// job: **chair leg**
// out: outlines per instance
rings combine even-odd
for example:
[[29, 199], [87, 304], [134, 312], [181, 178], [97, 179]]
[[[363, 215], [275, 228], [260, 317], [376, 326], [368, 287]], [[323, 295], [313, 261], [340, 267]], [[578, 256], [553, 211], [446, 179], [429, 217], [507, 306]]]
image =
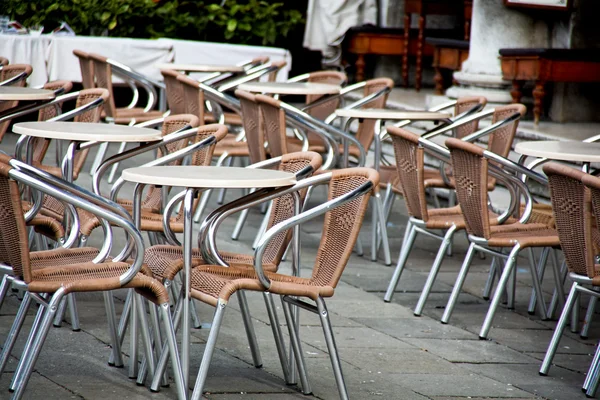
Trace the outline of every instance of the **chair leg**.
[[[600, 369], [600, 346], [597, 345], [595, 353], [589, 368], [584, 382], [582, 386], [582, 390], [586, 393], [587, 397], [593, 397], [595, 393], [596, 388], [593, 388], [594, 385], [597, 385], [598, 381]], [[589, 390], [593, 390], [592, 394]]]
[[262, 360], [256, 337], [256, 335], [251, 318], [247, 301], [246, 296], [244, 291], [236, 291], [244, 325], [246, 332], [252, 356], [254, 366], [257, 368], [262, 368]]
[[204, 387], [210, 364], [213, 355], [223, 316], [227, 305], [226, 301], [219, 299], [206, 345], [192, 395], [191, 400], [200, 400], [202, 396]]
[[[127, 290], [127, 294], [120, 320], [119, 319], [118, 334], [118, 346], [122, 347], [124, 340], [125, 333], [129, 324], [130, 313], [131, 309], [132, 289]], [[111, 366], [116, 366], [115, 360], [115, 356], [112, 351], [107, 362]]]
[[263, 295], [267, 311], [274, 338], [284, 377], [286, 384], [291, 385], [296, 384], [295, 375], [294, 377], [290, 376], [289, 367], [289, 361], [286, 352], [285, 344], [279, 321], [274, 304], [273, 297], [269, 292], [263, 292]]
[[377, 213], [377, 217], [379, 224], [379, 235], [376, 234], [374, 243], [375, 249], [375, 258], [377, 258], [377, 251], [379, 248], [379, 246], [377, 238], [379, 237], [382, 239], [382, 243], [384, 255], [384, 261], [385, 265], [391, 265], [391, 257], [386, 222], [387, 224], [387, 219], [385, 213], [382, 200], [379, 191], [377, 191], [374, 198], [375, 204], [376, 205], [375, 210]]
[[[550, 250], [551, 249], [547, 247], [542, 249], [539, 260], [537, 264], [538, 274], [541, 281], [543, 281], [547, 259]], [[537, 301], [537, 297], [535, 293], [535, 289], [533, 287], [528, 308], [528, 313], [532, 315], [534, 314]], [[530, 247], [530, 252], [534, 251]], [[529, 257], [533, 258], [533, 254]]]
[[9, 288], [10, 288], [14, 279], [15, 278], [7, 274], [5, 274], [2, 278], [2, 280], [0, 284], [0, 308], [1, 308]]
[[[153, 377], [150, 389], [153, 392], [158, 392], [161, 384], [163, 374], [164, 374], [170, 355], [168, 346], [168, 342], [164, 342], [162, 348], [160, 356], [158, 360], [154, 377]], [[176, 333], [178, 329], [180, 324], [183, 307], [183, 301], [177, 301], [173, 315], [172, 322], [174, 333]], [[180, 296], [182, 297], [182, 293]]]
[[130, 346], [129, 350], [130, 354], [128, 374], [130, 379], [136, 379], [138, 375], [138, 344], [139, 334], [138, 330], [139, 326], [138, 319], [138, 311], [135, 300], [136, 294], [131, 288], [131, 302], [130, 313], [129, 318]]
[[[593, 318], [598, 300], [597, 296], [590, 296], [590, 298], [582, 328], [580, 332], [580, 337], [583, 339], [587, 339], [591, 322]], [[594, 288], [594, 292], [599, 290]]]
[[92, 176], [94, 173], [103, 161], [105, 156], [108, 149], [109, 144], [110, 143], [106, 142], [99, 145], [94, 161], [91, 168], [89, 172]]
[[80, 331], [80, 326], [78, 314], [77, 305], [75, 300], [74, 293], [71, 293], [66, 296], [67, 306], [69, 310], [70, 318], [71, 319], [72, 331], [76, 332]]
[[559, 320], [555, 329], [539, 371], [539, 375], [545, 376], [547, 375], [561, 338], [565, 328], [569, 319], [569, 314], [573, 311], [573, 307], [575, 306], [580, 295], [578, 288], [579, 284], [575, 281], [572, 286]]
[[[557, 291], [555, 288], [551, 301], [548, 312], [550, 317], [553, 318], [559, 301], [559, 296]], [[559, 279], [558, 279], [560, 287], [564, 287], [564, 285], [568, 271], [565, 261], [559, 266]], [[564, 302], [563, 307], [564, 309]]]
[[414, 311], [414, 316], [421, 316], [424, 307], [434, 283], [446, 253], [446, 251], [452, 242], [453, 236], [456, 230], [456, 226], [452, 225], [446, 232], [443, 239], [425, 284], [420, 296], [416, 307]]
[[317, 301], [317, 305], [325, 338], [330, 356], [335, 377], [341, 399], [346, 400], [349, 398], [343, 375], [342, 369], [333, 332], [326, 305], [324, 299], [318, 296]]
[[444, 324], [447, 324], [450, 318], [465, 280], [473, 257], [475, 252], [474, 246], [471, 242], [466, 255], [453, 288], [452, 292], [447, 304], [443, 315], [440, 321]]
[[271, 214], [272, 202], [269, 203], [269, 204], [267, 213], [264, 216], [252, 246], [254, 250], [258, 245], [258, 242], [265, 232], [266, 232], [269, 220], [269, 215]]
[[290, 344], [293, 351], [294, 357], [300, 378], [302, 390], [303, 394], [307, 395], [312, 393], [308, 377], [304, 356], [302, 350], [298, 332], [296, 329], [291, 310], [291, 306], [281, 297], [282, 306], [290, 338]]
[[231, 236], [232, 240], [238, 240], [245, 223], [247, 219], [249, 213], [249, 209], [247, 208], [241, 211], [237, 221], [233, 232]]
[[410, 227], [407, 238], [401, 249], [399, 256], [398, 262], [393, 275], [388, 286], [384, 299], [385, 302], [390, 302], [393, 296], [395, 290], [398, 284], [400, 278], [413, 245], [416, 237], [417, 233], [416, 227], [409, 221]]
[[62, 321], [63, 321], [67, 306], [67, 300], [65, 296], [61, 302], [58, 309], [53, 322], [53, 326], [58, 328], [62, 326]]
[[575, 299], [575, 303], [572, 310], [571, 315], [571, 326], [570, 328], [572, 333], [576, 333], [578, 331], [579, 325], [579, 316], [581, 305], [581, 296], [579, 296]]
[[147, 315], [142, 296], [136, 293], [134, 296], [134, 301], [137, 308], [137, 314], [141, 337], [145, 352], [145, 356], [147, 361], [148, 368], [150, 375], [154, 376], [155, 370], [155, 361], [154, 354], [152, 346], [152, 342], [148, 325]]
[[60, 287], [52, 297], [46, 308], [43, 318], [41, 320], [39, 329], [35, 333], [35, 338], [21, 360], [19, 365], [23, 364], [22, 368], [19, 373], [15, 372], [14, 383], [14, 392], [10, 400], [19, 400], [22, 398], [36, 362], [48, 333], [59, 304], [64, 294], [64, 289]]
[[496, 277], [498, 265], [497, 264], [498, 262], [497, 257], [493, 257], [489, 272], [488, 277], [485, 284], [482, 296], [484, 300], [488, 301], [490, 299], [491, 293], [493, 286], [495, 277]]
[[492, 324], [495, 314], [508, 281], [516, 264], [516, 259], [520, 250], [520, 247], [517, 243], [513, 248], [509, 254], [497, 287], [495, 291], [483, 324], [479, 336], [480, 339], [487, 339], [488, 334]]
[[[164, 303], [159, 306], [162, 317], [168, 349], [171, 357], [173, 370], [173, 376], [176, 384], [179, 400], [187, 400], [188, 389], [185, 386], [181, 363], [179, 357], [176, 341], [174, 328], [170, 313], [170, 308], [168, 303]], [[162, 372], [158, 377], [162, 376]]]
[[0, 356], [0, 375], [3, 373], [22, 327], [30, 307], [32, 299], [28, 293], [26, 293], [17, 313], [7, 337], [4, 342]]
[[[548, 318], [547, 310], [545, 300], [544, 302], [543, 292], [541, 288], [541, 281], [538, 274], [538, 270], [533, 256], [533, 250], [528, 251], [530, 264], [530, 270], [532, 277], [532, 281], [534, 288], [536, 292], [537, 304], [539, 310], [540, 316], [542, 320], [547, 320]], [[515, 264], [516, 262], [516, 255], [515, 257]]]
[[121, 346], [118, 332], [116, 322], [116, 315], [113, 296], [111, 292], [105, 291], [103, 293], [105, 309], [106, 311], [108, 324], [109, 334], [111, 338], [112, 346], [112, 359], [113, 361], [112, 366], [119, 367], [123, 367], [123, 361], [121, 351]]

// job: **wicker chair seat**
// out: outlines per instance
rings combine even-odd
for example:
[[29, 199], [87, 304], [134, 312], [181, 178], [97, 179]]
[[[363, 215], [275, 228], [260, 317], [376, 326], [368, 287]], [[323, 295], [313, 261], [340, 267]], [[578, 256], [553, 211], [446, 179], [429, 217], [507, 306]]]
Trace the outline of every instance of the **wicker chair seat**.
[[49, 250], [30, 252], [30, 261], [32, 269], [36, 270], [45, 268], [89, 262], [98, 255], [99, 250], [90, 246], [70, 249], [60, 248]]
[[[264, 289], [257, 277], [253, 268], [226, 267], [211, 265], [195, 267], [191, 274], [191, 296], [203, 302], [216, 306], [219, 298], [226, 301], [238, 290], [244, 290], [263, 291]], [[308, 297], [315, 300], [319, 297], [331, 297], [334, 293], [334, 288], [330, 286], [320, 286], [311, 279], [291, 276], [270, 272], [264, 272], [271, 281], [270, 293], [285, 295]]]
[[167, 291], [159, 281], [151, 277], [151, 273], [147, 267], [143, 267], [141, 271], [126, 286], [121, 286], [119, 277], [131, 267], [127, 262], [108, 262], [96, 264], [89, 262], [85, 263], [44, 268], [32, 271], [32, 280], [28, 284], [29, 292], [52, 293], [62, 287], [65, 288], [66, 293], [77, 292], [104, 291], [118, 289], [123, 287], [136, 289], [147, 298], [157, 304], [163, 304], [169, 301]]
[[[160, 280], [164, 279], [173, 280], [178, 273], [183, 269], [183, 250], [180, 246], [162, 245], [157, 245], [146, 249], [144, 262], [152, 271], [155, 278]], [[229, 252], [220, 252], [221, 257], [227, 262], [239, 268], [252, 268], [254, 256]], [[199, 249], [195, 248], [192, 251], [192, 266], [197, 266], [205, 264]], [[274, 272], [278, 269], [274, 263], [264, 263], [263, 267], [265, 271]]]
[[513, 224], [492, 226], [490, 228], [490, 236], [487, 241], [489, 246], [496, 247], [513, 247], [518, 243], [522, 248], [531, 247], [551, 247], [560, 246], [560, 241], [556, 230], [549, 228], [546, 224], [534, 223], [523, 224], [518, 222]]

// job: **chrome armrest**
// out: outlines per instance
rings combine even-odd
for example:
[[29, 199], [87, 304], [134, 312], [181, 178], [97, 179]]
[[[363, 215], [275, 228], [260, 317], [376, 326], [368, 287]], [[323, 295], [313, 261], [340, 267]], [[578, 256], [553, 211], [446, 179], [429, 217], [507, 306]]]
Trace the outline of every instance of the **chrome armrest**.
[[[88, 103], [62, 114], [58, 115], [55, 117], [47, 120], [48, 122], [63, 121], [69, 120], [88, 111], [98, 107], [103, 104], [103, 98], [97, 98], [92, 101]], [[80, 93], [76, 93], [77, 95]]]
[[243, 76], [221, 85], [216, 89], [221, 92], [230, 90], [244, 83], [258, 79], [263, 76], [269, 73], [276, 71], [278, 68], [273, 66], [269, 63], [247, 71], [247, 75]]
[[501, 127], [508, 124], [520, 119], [521, 115], [520, 113], [514, 113], [506, 119], [499, 121], [489, 126], [471, 134], [464, 137], [461, 140], [469, 142], [474, 142], [479, 138], [487, 135], [491, 133]]
[[198, 85], [200, 89], [204, 92], [207, 99], [215, 102], [225, 106], [232, 109], [237, 113], [241, 115], [241, 106], [239, 100], [232, 96], [226, 94], [221, 91], [214, 88], [199, 81]]
[[490, 116], [494, 113], [494, 109], [476, 112], [481, 108], [479, 104], [470, 109], [463, 113], [462, 113], [455, 117], [451, 118], [451, 123], [438, 128], [435, 128], [429, 131], [424, 133], [422, 136], [429, 139], [449, 131], [456, 128], [464, 125]]
[[[143, 255], [144, 244], [143, 239], [140, 233], [129, 219], [117, 213], [111, 211], [110, 209], [118, 210], [120, 208], [124, 211], [120, 206], [98, 196], [82, 188], [65, 181], [61, 182], [60, 186], [54, 185], [40, 175], [31, 170], [22, 169], [18, 167], [15, 167], [9, 171], [9, 175], [12, 179], [30, 186], [35, 189], [40, 191], [57, 199], [90, 212], [107, 221], [124, 229], [132, 240], [134, 245], [137, 250], [131, 267], [119, 277], [119, 282], [121, 286], [126, 285], [139, 271], [143, 263]], [[113, 261], [121, 261], [125, 259], [118, 256]], [[68, 193], [60, 189], [69, 188]], [[63, 181], [56, 178], [54, 178], [58, 181]]]
[[112, 59], [107, 59], [107, 63], [111, 65], [113, 74], [124, 78], [129, 82], [133, 81], [134, 82], [133, 86], [135, 87], [134, 96], [135, 103], [132, 101], [128, 108], [130, 108], [137, 103], [137, 85], [141, 86], [146, 91], [148, 98], [148, 102], [144, 108], [144, 112], [147, 112], [154, 108], [158, 100], [158, 95], [156, 90], [156, 86], [162, 90], [166, 90], [166, 87], [164, 83], [156, 81], [141, 74], [135, 71], [128, 66]]
[[10, 78], [0, 82], [0, 86], [6, 86], [11, 85], [22, 80], [24, 80], [28, 77], [26, 72], [22, 72]]

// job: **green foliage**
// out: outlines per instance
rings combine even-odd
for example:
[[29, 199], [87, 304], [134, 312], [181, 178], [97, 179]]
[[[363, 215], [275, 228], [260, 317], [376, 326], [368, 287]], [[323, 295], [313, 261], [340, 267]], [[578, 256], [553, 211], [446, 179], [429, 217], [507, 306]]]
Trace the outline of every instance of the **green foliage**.
[[4, 0], [4, 13], [28, 26], [43, 25], [48, 31], [59, 25], [61, 21], [67, 22], [77, 34], [106, 31], [111, 36], [148, 38], [169, 37], [173, 38], [262, 45], [285, 45], [284, 41], [291, 31], [302, 27], [304, 21], [302, 12], [281, 2], [271, 2], [263, 0], [226, 0], [220, 3], [185, 0], [39, 0], [32, 1], [13, 0]]

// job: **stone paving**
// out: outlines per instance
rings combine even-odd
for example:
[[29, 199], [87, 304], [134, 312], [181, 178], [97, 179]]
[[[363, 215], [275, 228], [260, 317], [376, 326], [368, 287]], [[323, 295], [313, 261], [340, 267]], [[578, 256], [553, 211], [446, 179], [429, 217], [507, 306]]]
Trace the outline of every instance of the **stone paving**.
[[[382, 299], [393, 269], [366, 257], [352, 256], [334, 296], [328, 303], [348, 389], [352, 399], [448, 400], [501, 398], [520, 399], [558, 399], [567, 400], [585, 398], [580, 388], [594, 352], [599, 330], [592, 328], [589, 340], [584, 340], [568, 331], [560, 344], [558, 354], [547, 378], [537, 373], [555, 323], [526, 313], [531, 289], [528, 269], [518, 268], [516, 310], [508, 310], [501, 304], [488, 340], [478, 340], [478, 333], [488, 306], [481, 293], [489, 270], [489, 261], [476, 258], [450, 323], [444, 326], [439, 321], [465, 252], [467, 243], [464, 235], [457, 235], [452, 256], [446, 258], [422, 317], [415, 317], [412, 313], [439, 243], [432, 239], [421, 238], [417, 241], [392, 302], [386, 305]], [[301, 338], [313, 392], [312, 396], [303, 396], [296, 386], [285, 386], [261, 294], [249, 293], [248, 298], [263, 360], [263, 368], [253, 368], [237, 302], [232, 300], [226, 313], [206, 386], [206, 399], [337, 399], [338, 395], [323, 335], [317, 316], [303, 311], [301, 318]], [[63, 399], [174, 399], [176, 394], [172, 386], [154, 394], [127, 378], [127, 369], [110, 368], [107, 363], [109, 344], [101, 296], [96, 294], [80, 294], [77, 299], [82, 330], [78, 332], [71, 331], [68, 321], [60, 328], [52, 328], [24, 398], [32, 400]], [[224, 222], [219, 234], [221, 249], [251, 252], [250, 246], [263, 215], [254, 209], [239, 241], [231, 241], [230, 236], [234, 220]], [[309, 274], [320, 236], [320, 220], [302, 225], [302, 256], [303, 274]], [[396, 201], [388, 227], [395, 264], [407, 218], [403, 201]], [[0, 310], [0, 343], [4, 340], [18, 306], [17, 294], [11, 293]], [[191, 372], [195, 378], [208, 331], [195, 329], [192, 333]], [[9, 399], [7, 388], [24, 342], [22, 337], [7, 370], [0, 378], [0, 399]], [[370, 219], [367, 215], [361, 238], [367, 255], [369, 251]], [[199, 304], [198, 311], [202, 319], [211, 320], [213, 309]], [[549, 302], [553, 284], [549, 273], [543, 286]], [[115, 293], [119, 313], [123, 303], [124, 293], [119, 291]], [[315, 191], [314, 204], [323, 199], [324, 191]], [[9, 134], [1, 147], [8, 147], [12, 139]], [[239, 191], [230, 191], [227, 199], [239, 196]], [[89, 242], [98, 245], [100, 237], [95, 235]], [[90, 180], [85, 174], [80, 179], [84, 186]], [[289, 272], [287, 261], [281, 271]]]

